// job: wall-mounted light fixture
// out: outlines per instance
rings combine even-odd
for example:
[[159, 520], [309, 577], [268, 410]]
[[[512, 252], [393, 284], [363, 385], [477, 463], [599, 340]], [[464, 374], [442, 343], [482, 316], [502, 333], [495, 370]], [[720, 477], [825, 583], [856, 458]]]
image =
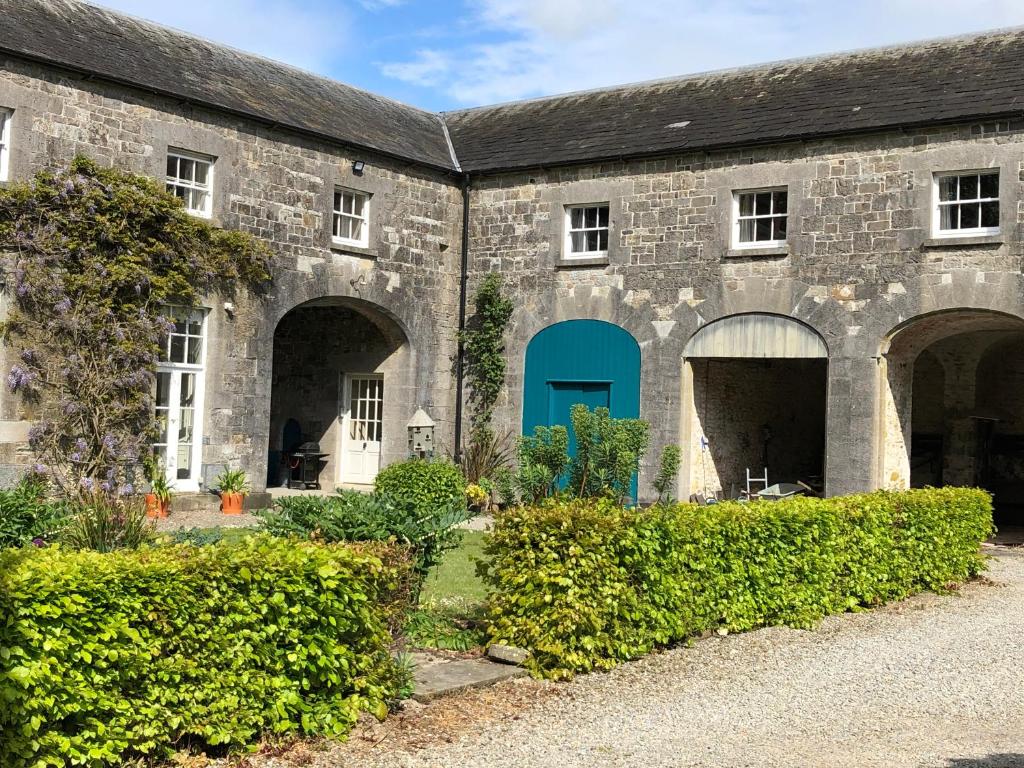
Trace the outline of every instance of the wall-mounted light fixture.
[[223, 308], [226, 314], [233, 317], [235, 310], [235, 308], [233, 303], [229, 301], [224, 301]]
[[361, 175], [365, 167], [365, 162], [361, 160], [357, 160], [353, 162], [352, 171], [357, 175]]

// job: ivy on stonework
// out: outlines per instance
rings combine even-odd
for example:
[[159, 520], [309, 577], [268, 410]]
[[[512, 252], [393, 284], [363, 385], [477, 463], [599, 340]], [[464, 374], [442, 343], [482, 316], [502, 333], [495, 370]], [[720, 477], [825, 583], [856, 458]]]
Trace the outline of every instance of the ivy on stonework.
[[139, 463], [147, 456], [157, 428], [153, 399], [155, 370], [161, 344], [172, 325], [162, 312], [169, 306], [195, 307], [206, 294], [230, 295], [240, 288], [259, 293], [269, 282], [269, 250], [250, 234], [220, 229], [187, 213], [180, 202], [153, 179], [106, 167], [80, 155], [63, 169], [42, 171], [27, 183], [15, 183], [0, 190], [0, 239], [5, 285], [10, 301], [2, 331], [13, 363], [6, 378], [9, 389], [20, 395], [34, 422], [29, 436], [39, 472], [45, 472], [66, 495], [130, 493]]

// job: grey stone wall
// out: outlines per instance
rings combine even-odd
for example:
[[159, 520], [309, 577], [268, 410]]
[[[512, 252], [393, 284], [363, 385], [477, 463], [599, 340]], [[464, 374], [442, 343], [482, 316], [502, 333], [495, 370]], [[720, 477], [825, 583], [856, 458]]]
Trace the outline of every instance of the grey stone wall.
[[[879, 392], [883, 349], [894, 330], [913, 317], [955, 308], [994, 310], [1018, 317], [1024, 315], [1021, 272], [1022, 126], [1015, 122], [902, 132], [718, 153], [699, 153], [662, 159], [543, 169], [476, 180], [471, 200], [471, 282], [486, 272], [500, 271], [517, 302], [510, 345], [510, 390], [496, 418], [514, 432], [521, 419], [521, 383], [526, 345], [536, 331], [559, 320], [590, 317], [617, 323], [635, 335], [642, 348], [641, 416], [651, 422], [654, 444], [641, 477], [641, 496], [650, 495], [654, 461], [663, 444], [679, 441], [688, 404], [683, 403], [682, 362], [685, 343], [702, 324], [739, 312], [770, 312], [797, 318], [819, 332], [829, 349], [826, 479], [830, 494], [881, 486], [885, 433]], [[935, 241], [931, 235], [933, 173], [991, 167], [1000, 168], [1001, 232], [997, 237]], [[736, 251], [731, 244], [732, 191], [779, 186], [789, 190], [789, 234], [784, 248], [767, 251]], [[608, 200], [611, 210], [611, 244], [606, 264], [578, 266], [559, 260], [564, 205]]]
[[[390, 426], [399, 431], [420, 405], [437, 421], [441, 444], [451, 443], [454, 403], [451, 363], [455, 353], [460, 245], [461, 191], [449, 176], [365, 152], [345, 149], [164, 98], [90, 80], [12, 59], [0, 61], [0, 106], [14, 110], [11, 179], [26, 178], [40, 168], [61, 165], [78, 153], [128, 170], [163, 178], [168, 147], [215, 156], [213, 218], [216, 225], [247, 231], [265, 240], [273, 250], [274, 287], [267, 298], [233, 297], [234, 313], [224, 311], [224, 297], [207, 297], [209, 338], [206, 374], [204, 465], [245, 467], [258, 488], [266, 477], [274, 329], [285, 313], [308, 301], [338, 301], [376, 322], [393, 324], [407, 343], [399, 388], [405, 413], [396, 413]], [[370, 238], [367, 248], [333, 248], [330, 239], [330, 213], [336, 185], [372, 193]], [[7, 393], [0, 397], [0, 414], [8, 439], [0, 448], [0, 464], [27, 462], [21, 419], [28, 416]], [[384, 463], [404, 457], [405, 435], [388, 435]], [[351, 172], [356, 159], [367, 163], [362, 176]]]

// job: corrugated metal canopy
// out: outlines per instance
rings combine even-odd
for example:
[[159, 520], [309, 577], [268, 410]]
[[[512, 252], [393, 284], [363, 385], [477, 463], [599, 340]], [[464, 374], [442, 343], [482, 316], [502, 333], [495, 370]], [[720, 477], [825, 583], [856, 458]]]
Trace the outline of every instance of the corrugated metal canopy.
[[825, 343], [816, 332], [800, 322], [785, 316], [760, 313], [751, 313], [726, 317], [712, 322], [698, 330], [687, 344], [684, 354], [686, 358], [828, 358], [828, 352]]

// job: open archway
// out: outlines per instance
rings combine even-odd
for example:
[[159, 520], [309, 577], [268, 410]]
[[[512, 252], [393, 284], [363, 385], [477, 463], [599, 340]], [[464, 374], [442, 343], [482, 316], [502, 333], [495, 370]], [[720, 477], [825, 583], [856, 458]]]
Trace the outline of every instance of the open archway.
[[988, 310], [964, 308], [925, 315], [902, 324], [889, 335], [883, 347], [881, 472], [884, 487], [897, 488], [946, 485], [983, 487], [994, 494], [998, 522], [1020, 525], [1024, 520], [1024, 398], [1024, 319]]
[[303, 447], [326, 455], [315, 465], [316, 478], [322, 487], [371, 485], [380, 466], [405, 454], [405, 420], [411, 412], [412, 370], [408, 338], [398, 323], [374, 304], [350, 298], [330, 297], [302, 303], [283, 316], [275, 329], [268, 459], [267, 487], [308, 485], [308, 478], [300, 478], [302, 468], [295, 454]]
[[683, 355], [683, 399], [681, 496], [695, 494], [718, 498], [735, 498], [748, 490], [747, 475], [761, 479], [749, 488], [754, 492], [777, 483], [800, 483], [824, 492], [828, 351], [825, 342], [815, 330], [793, 318], [764, 312], [727, 316], [703, 326], [690, 338]]

